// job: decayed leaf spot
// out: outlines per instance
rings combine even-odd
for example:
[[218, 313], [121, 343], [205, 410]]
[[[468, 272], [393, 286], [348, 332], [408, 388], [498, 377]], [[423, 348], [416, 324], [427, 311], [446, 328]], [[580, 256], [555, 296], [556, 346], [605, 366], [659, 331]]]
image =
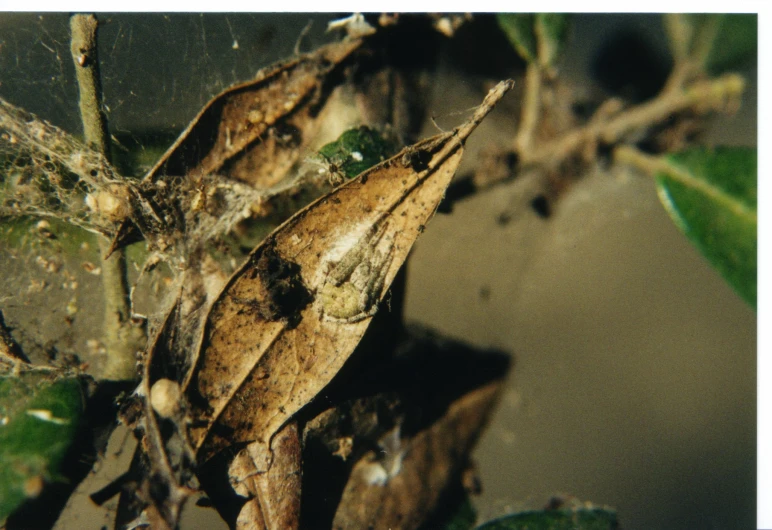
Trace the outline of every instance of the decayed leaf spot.
[[300, 276], [300, 266], [294, 262], [281, 258], [273, 246], [267, 245], [259, 255], [252, 255], [254, 266], [247, 274], [253, 280], [258, 292], [248, 298], [238, 298], [234, 300], [255, 308], [261, 318], [270, 321], [286, 319], [291, 326], [302, 309], [311, 301], [311, 297]]
[[[306, 404], [332, 379], [355, 348], [418, 235], [434, 213], [461, 159], [464, 141], [513, 84], [505, 81], [493, 89], [469, 122], [452, 131], [423, 141], [365, 172], [297, 213], [271, 234], [254, 250], [246, 264], [232, 276], [209, 312], [194, 370], [185, 385], [194, 416], [191, 439], [202, 462], [228, 445], [239, 442], [250, 442], [248, 450], [259, 473], [268, 469], [271, 461], [270, 440], [284, 422]], [[279, 287], [260, 265], [269, 251], [271, 269], [284, 271]], [[422, 164], [403, 163], [418, 159]]]

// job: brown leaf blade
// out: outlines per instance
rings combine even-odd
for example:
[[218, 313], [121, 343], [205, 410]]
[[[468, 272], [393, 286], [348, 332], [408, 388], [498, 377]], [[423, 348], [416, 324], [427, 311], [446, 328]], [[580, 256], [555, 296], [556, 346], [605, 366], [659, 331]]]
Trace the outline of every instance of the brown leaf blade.
[[511, 365], [511, 356], [500, 351], [476, 348], [438, 335], [416, 326], [407, 326], [396, 343], [381, 347], [380, 333], [373, 334], [377, 321], [368, 331], [352, 357], [356, 371], [347, 366], [314, 402], [298, 414], [298, 421], [306, 420], [303, 431], [304, 449], [302, 521], [312, 521], [317, 527], [336, 528], [414, 528], [431, 523], [437, 528], [447, 514], [447, 502], [464, 488], [475, 489], [474, 469], [470, 462], [470, 453], [497, 401]]
[[[197, 219], [196, 211], [208, 193], [223, 199], [219, 184], [226, 189], [233, 180], [244, 183], [258, 190], [266, 190], [283, 181], [318, 132], [321, 120], [320, 114], [341, 76], [336, 75], [342, 64], [362, 43], [362, 39], [352, 39], [326, 45], [315, 51], [262, 69], [254, 79], [228, 88], [209, 101], [143, 179], [138, 194], [144, 208], [135, 207], [133, 217], [123, 220], [112, 243], [110, 252], [145, 238], [163, 250]], [[223, 204], [216, 208], [220, 216], [229, 207], [235, 209], [244, 208], [243, 204]]]
[[461, 159], [464, 141], [513, 83], [506, 81], [494, 88], [470, 121], [451, 132], [423, 141], [364, 173], [305, 208], [282, 225], [252, 252], [246, 264], [232, 276], [213, 306], [206, 323], [196, 367], [186, 387], [194, 420], [190, 435], [201, 462], [232, 443], [249, 442], [249, 452], [259, 472], [267, 470], [271, 464], [270, 439], [287, 420], [306, 404], [332, 379], [355, 348], [418, 235], [434, 213]]
[[418, 528], [435, 509], [451, 478], [458, 473], [479, 434], [497, 397], [502, 381], [497, 380], [473, 390], [450, 404], [445, 415], [428, 428], [408, 439], [401, 439], [398, 430], [390, 434], [383, 444], [386, 457], [379, 459], [374, 450], [365, 455], [354, 465], [338, 506], [332, 527], [338, 529], [382, 528], [401, 529]]
[[240, 511], [234, 527], [239, 530], [289, 530], [299, 528], [301, 481], [301, 446], [297, 422], [293, 421], [284, 426], [274, 437], [271, 443], [271, 449], [274, 455], [274, 462], [268, 473], [257, 473], [254, 465], [247, 452], [238, 453], [229, 469], [230, 480], [245, 490], [249, 498]]
[[294, 160], [311, 135], [306, 130], [312, 114], [324, 101], [325, 77], [362, 44], [361, 38], [329, 44], [311, 53], [262, 69], [253, 80], [232, 86], [211, 100], [201, 111], [162, 158], [148, 173], [145, 179], [153, 180], [164, 175], [187, 175], [193, 177], [206, 174], [219, 174], [260, 187], [268, 187], [284, 173], [277, 170], [277, 155], [285, 148], [291, 147], [295, 157], [281, 157]]

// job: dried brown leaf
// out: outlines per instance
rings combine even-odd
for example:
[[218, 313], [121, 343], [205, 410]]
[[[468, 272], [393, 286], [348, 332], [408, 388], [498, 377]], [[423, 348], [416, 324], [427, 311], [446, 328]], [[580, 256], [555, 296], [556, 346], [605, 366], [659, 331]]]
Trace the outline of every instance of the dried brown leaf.
[[[123, 404], [120, 414], [121, 420], [126, 426], [134, 430], [140, 442], [136, 448], [130, 468], [130, 476], [142, 478], [131, 486], [122, 490], [116, 528], [122, 528], [132, 522], [148, 521], [152, 528], [176, 528], [182, 508], [193, 491], [188, 485], [193, 477], [192, 464], [195, 458], [184, 427], [186, 408], [178, 380], [180, 371], [184, 369], [184, 361], [174, 354], [180, 347], [174, 343], [183, 340], [179, 337], [180, 321], [180, 300], [180, 296], [167, 313], [154, 336], [143, 363], [143, 376], [136, 393]], [[170, 419], [174, 429], [162, 431], [160, 423]]]
[[218, 174], [249, 183], [257, 187], [268, 187], [280, 179], [313, 135], [308, 129], [312, 126], [313, 118], [330, 90], [326, 77], [362, 43], [361, 39], [353, 39], [327, 45], [312, 53], [303, 55], [261, 70], [253, 80], [232, 86], [211, 100], [199, 113], [168, 151], [148, 173], [145, 179], [155, 180], [165, 175], [187, 175], [191, 177], [207, 174]]
[[[213, 182], [222, 181], [223, 177], [245, 183], [263, 191], [282, 181], [316, 135], [321, 121], [320, 113], [336, 84], [340, 82], [340, 66], [362, 43], [362, 39], [352, 39], [326, 45], [315, 51], [268, 67], [260, 71], [253, 80], [232, 86], [210, 100], [144, 178], [140, 195], [154, 207], [144, 218], [133, 218], [122, 223], [112, 243], [111, 251], [146, 237], [163, 250], [170, 235], [184, 230], [184, 225], [202, 204]], [[226, 206], [243, 210], [243, 204]]]
[[[338, 528], [332, 523], [337, 512], [339, 521], [349, 521], [351, 527], [368, 528], [367, 523], [357, 527], [356, 521], [379, 520], [374, 528], [386, 528], [401, 516], [404, 521], [418, 521], [443, 517], [437, 498], [445, 499], [461, 486], [464, 472], [469, 469], [469, 453], [495, 403], [495, 396], [472, 405], [472, 395], [485, 394], [484, 388], [502, 387], [511, 362], [509, 355], [493, 350], [481, 350], [438, 336], [427, 330], [411, 326], [405, 329], [398, 343], [386, 347], [391, 356], [380, 350], [383, 339], [373, 332], [375, 323], [368, 331], [344, 370], [311, 404], [298, 414], [298, 421], [304, 421], [303, 521], [312, 521], [317, 527]], [[392, 494], [397, 495], [397, 503], [380, 499]], [[432, 458], [439, 468], [429, 473]], [[463, 414], [455, 413], [462, 403]], [[406, 499], [416, 496], [417, 503]]]
[[186, 387], [194, 418], [190, 436], [202, 462], [223, 448], [237, 442], [249, 442], [249, 452], [259, 472], [267, 470], [271, 463], [270, 440], [284, 422], [306, 404], [333, 378], [359, 342], [378, 305], [419, 234], [434, 213], [460, 161], [465, 140], [513, 83], [505, 81], [492, 90], [470, 121], [451, 132], [423, 141], [369, 170], [297, 213], [269, 236], [251, 254], [246, 264], [231, 277], [209, 313], [196, 367]]
[[238, 484], [235, 489], [243, 489], [250, 498], [243, 506], [237, 518], [235, 527], [239, 530], [288, 530], [299, 528], [301, 481], [301, 447], [297, 422], [290, 422], [273, 437], [271, 447], [274, 457], [273, 464], [267, 473], [258, 473], [247, 451], [243, 451], [236, 456], [229, 469], [229, 477], [232, 482]]
[[372, 451], [366, 454], [355, 464], [345, 488], [332, 525], [336, 530], [368, 528], [417, 529], [437, 507], [438, 501], [453, 476], [460, 473], [495, 400], [502, 381], [497, 380], [471, 391], [449, 405], [446, 414], [428, 428], [421, 431], [410, 439], [402, 439], [397, 429], [387, 434], [380, 442], [385, 458]]

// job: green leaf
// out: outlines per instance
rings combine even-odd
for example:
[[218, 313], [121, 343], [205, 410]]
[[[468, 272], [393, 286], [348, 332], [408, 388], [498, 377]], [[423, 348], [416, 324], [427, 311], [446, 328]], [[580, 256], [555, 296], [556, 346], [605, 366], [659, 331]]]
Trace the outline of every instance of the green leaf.
[[757, 15], [751, 14], [668, 14], [663, 17], [674, 59], [679, 62], [691, 59], [702, 65], [708, 73], [715, 75], [733, 69], [756, 57], [757, 43]]
[[40, 492], [44, 482], [58, 479], [60, 465], [76, 433], [83, 410], [82, 384], [76, 378], [66, 378], [51, 382], [39, 374], [29, 373], [21, 376], [11, 377], [0, 377], [0, 524], [27, 498], [35, 496]]
[[757, 14], [725, 14], [723, 15], [711, 15], [715, 17], [720, 17], [720, 24], [712, 46], [705, 60], [706, 69], [713, 75], [729, 70], [734, 70], [756, 57], [757, 49]]
[[505, 33], [510, 42], [520, 56], [528, 62], [534, 62], [537, 57], [537, 49], [536, 36], [534, 30], [534, 24], [535, 16], [532, 14], [526, 14], [518, 13], [516, 14], [497, 14], [496, 17], [499, 25]]
[[713, 150], [698, 148], [669, 156], [656, 175], [659, 197], [672, 219], [729, 283], [750, 305], [756, 306], [757, 267], [756, 262], [757, 210], [757, 187], [756, 182], [757, 154], [755, 149], [743, 148], [717, 148]]
[[394, 155], [400, 149], [395, 143], [386, 139], [376, 131], [364, 126], [346, 131], [335, 141], [325, 145], [318, 151], [321, 157], [330, 165], [348, 179], [352, 178], [373, 166]]
[[565, 14], [553, 13], [527, 14], [518, 13], [516, 14], [496, 14], [497, 22], [519, 55], [528, 62], [537, 62], [541, 68], [548, 68], [554, 65], [566, 36], [568, 26], [569, 16]]
[[557, 509], [528, 511], [503, 517], [479, 526], [476, 530], [609, 530], [618, 528], [616, 512], [611, 510], [599, 508], [575, 508], [573, 509]]
[[542, 67], [551, 67], [556, 61], [566, 37], [569, 19], [569, 15], [556, 13], [536, 14], [535, 29], [538, 41], [540, 43], [539, 56], [539, 61]]

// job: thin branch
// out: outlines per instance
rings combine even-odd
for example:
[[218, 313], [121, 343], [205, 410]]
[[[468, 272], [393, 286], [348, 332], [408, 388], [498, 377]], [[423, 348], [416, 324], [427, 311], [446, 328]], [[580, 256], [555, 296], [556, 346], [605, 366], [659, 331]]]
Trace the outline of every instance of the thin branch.
[[665, 27], [668, 33], [668, 38], [675, 62], [674, 67], [663, 89], [664, 94], [684, 87], [687, 83], [700, 75], [705, 71], [705, 65], [721, 25], [721, 15], [668, 14], [664, 16]]
[[638, 132], [662, 122], [674, 114], [690, 109], [703, 114], [713, 110], [731, 110], [738, 104], [745, 85], [744, 79], [739, 74], [727, 74], [717, 79], [695, 83], [686, 89], [679, 89], [668, 92], [663, 91], [650, 102], [621, 111], [621, 102], [611, 99], [602, 104], [587, 124], [563, 134], [534, 151], [517, 152], [517, 167], [514, 171], [509, 159], [513, 153], [501, 152], [488, 157], [488, 162], [470, 178], [458, 180], [451, 185], [442, 207], [444, 211], [450, 211], [452, 204], [470, 195], [517, 178], [535, 178], [546, 169], [554, 168], [571, 156], [582, 153], [589, 148], [595, 149], [599, 142], [616, 143], [631, 133]]
[[688, 59], [678, 62], [676, 62], [660, 93], [665, 94], [676, 93], [681, 90], [686, 86], [687, 82], [694, 78], [700, 71], [700, 66], [693, 61]]
[[[104, 262], [102, 278], [105, 301], [104, 340], [108, 355], [102, 375], [104, 379], [132, 379], [136, 377], [136, 353], [146, 342], [145, 330], [132, 324], [126, 261], [124, 251], [116, 251]], [[103, 155], [109, 161], [110, 156], [109, 149], [110, 143], [106, 119], [101, 102], [101, 89], [96, 37], [98, 22], [94, 15], [79, 15], [71, 16], [71, 52], [75, 66], [80, 96], [80, 110], [86, 144]], [[109, 251], [110, 241], [103, 237], [98, 237], [100, 252], [105, 256]]]
[[537, 63], [534, 61], [528, 64], [525, 76], [525, 86], [521, 108], [521, 115], [517, 133], [514, 143], [514, 150], [522, 156], [530, 150], [533, 143], [535, 132], [539, 119], [541, 107], [541, 81], [542, 73]]
[[73, 15], [70, 20], [71, 32], [71, 51], [73, 60], [75, 64], [80, 96], [79, 103], [80, 111], [84, 129], [84, 135], [87, 145], [96, 151], [104, 155], [109, 161], [110, 157], [109, 147], [110, 143], [107, 127], [107, 120], [101, 104], [101, 86], [96, 37], [98, 25], [96, 17], [92, 15]]
[[672, 115], [688, 109], [692, 109], [704, 113], [725, 108], [728, 102], [742, 94], [745, 84], [744, 78], [737, 74], [727, 74], [717, 79], [696, 83], [685, 90], [672, 93], [663, 93], [650, 102], [639, 105], [619, 114], [610, 120], [591, 123], [587, 126], [570, 131], [561, 137], [545, 144], [535, 151], [521, 153], [521, 164], [526, 165], [548, 164], [556, 165], [583, 148], [587, 144], [601, 141], [610, 144], [616, 143], [632, 132], [660, 123]]
[[668, 37], [668, 41], [671, 52], [677, 66], [682, 63], [687, 61], [690, 53], [694, 31], [694, 22], [690, 19], [691, 15], [679, 13], [668, 13], [663, 15], [663, 23]]

